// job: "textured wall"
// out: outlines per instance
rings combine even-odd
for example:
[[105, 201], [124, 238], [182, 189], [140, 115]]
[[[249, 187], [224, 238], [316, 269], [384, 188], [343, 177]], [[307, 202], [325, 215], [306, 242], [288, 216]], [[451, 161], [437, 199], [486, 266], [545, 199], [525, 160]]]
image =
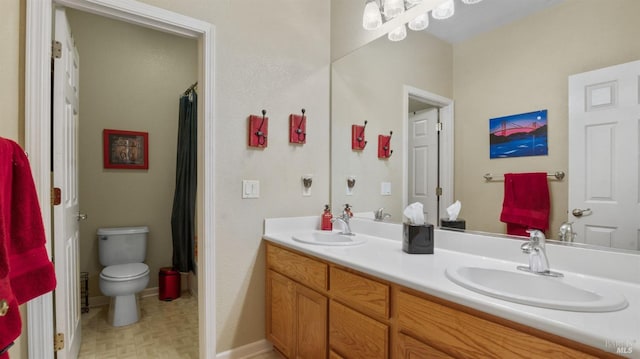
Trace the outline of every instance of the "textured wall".
[[[600, 1], [596, 0], [568, 0], [563, 3], [520, 21], [454, 46], [454, 87], [456, 131], [455, 136], [455, 197], [462, 202], [463, 216], [467, 221], [467, 228], [492, 232], [505, 233], [505, 225], [499, 221], [503, 195], [503, 182], [484, 183], [483, 173], [494, 173], [568, 170], [567, 134], [568, 108], [568, 75], [636, 60], [640, 51], [640, 28], [635, 15], [640, 13], [640, 2], [633, 0]], [[488, 119], [496, 117], [534, 111], [548, 108], [549, 156], [526, 157], [489, 160]], [[550, 181], [552, 212], [551, 233], [554, 237], [561, 223], [567, 219], [567, 179], [561, 182]]]
[[[403, 101], [403, 86], [407, 85], [449, 98], [453, 96], [452, 46], [428, 34], [409, 31], [406, 39], [400, 42], [391, 42], [384, 36], [334, 62], [332, 69], [332, 206], [334, 213], [339, 213], [343, 204], [349, 203], [355, 212], [371, 212], [380, 207], [393, 214], [391, 221], [402, 222], [403, 155], [402, 145], [403, 135], [402, 111]], [[353, 124], [363, 125], [368, 120], [365, 135], [368, 142], [363, 151], [352, 151], [351, 146], [351, 128]], [[389, 135], [389, 131], [393, 131], [391, 142], [392, 156], [385, 160], [377, 158], [378, 134]], [[356, 176], [356, 184], [352, 195], [346, 195], [346, 180], [348, 176]], [[390, 182], [392, 195], [383, 197], [380, 193], [381, 182]]]
[[[216, 150], [216, 265], [217, 297], [207, 299], [215, 302], [217, 315], [217, 348], [219, 352], [264, 339], [264, 254], [261, 239], [264, 217], [319, 215], [329, 199], [329, 77], [330, 55], [329, 2], [310, 0], [243, 1], [209, 0], [145, 0], [145, 2], [213, 23], [216, 28], [215, 82]], [[247, 117], [266, 108], [269, 118], [269, 147], [263, 150], [247, 149]], [[288, 145], [288, 115], [299, 112], [301, 108], [307, 109], [308, 123], [307, 145], [299, 146]], [[260, 179], [260, 199], [241, 199], [241, 179]], [[301, 196], [301, 176], [305, 174], [314, 174], [312, 196]]]

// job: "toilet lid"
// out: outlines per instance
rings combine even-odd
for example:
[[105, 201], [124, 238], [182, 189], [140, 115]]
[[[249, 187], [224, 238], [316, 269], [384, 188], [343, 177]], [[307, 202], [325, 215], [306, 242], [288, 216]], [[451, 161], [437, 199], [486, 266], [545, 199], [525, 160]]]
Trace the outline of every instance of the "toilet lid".
[[113, 265], [104, 268], [101, 273], [102, 277], [113, 279], [129, 279], [135, 277], [143, 276], [149, 273], [149, 268], [147, 264], [141, 263], [130, 263], [128, 264]]

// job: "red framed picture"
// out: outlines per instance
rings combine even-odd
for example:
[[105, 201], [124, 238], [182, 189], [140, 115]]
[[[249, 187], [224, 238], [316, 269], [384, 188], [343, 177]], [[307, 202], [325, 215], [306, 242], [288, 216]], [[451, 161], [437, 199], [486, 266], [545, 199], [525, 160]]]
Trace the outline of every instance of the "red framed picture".
[[127, 131], [108, 129], [104, 129], [103, 134], [103, 144], [104, 168], [123, 169], [148, 169], [148, 132]]

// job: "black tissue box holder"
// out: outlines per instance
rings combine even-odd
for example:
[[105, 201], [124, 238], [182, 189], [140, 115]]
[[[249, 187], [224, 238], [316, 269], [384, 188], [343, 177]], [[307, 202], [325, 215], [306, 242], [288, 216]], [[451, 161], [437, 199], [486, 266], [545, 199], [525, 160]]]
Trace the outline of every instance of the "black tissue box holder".
[[444, 219], [441, 219], [441, 227], [444, 229], [450, 229], [465, 230], [466, 228], [466, 221], [463, 219], [459, 218], [455, 220], [451, 220], [442, 218]]
[[431, 224], [415, 225], [403, 223], [403, 251], [410, 254], [434, 254], [434, 226]]

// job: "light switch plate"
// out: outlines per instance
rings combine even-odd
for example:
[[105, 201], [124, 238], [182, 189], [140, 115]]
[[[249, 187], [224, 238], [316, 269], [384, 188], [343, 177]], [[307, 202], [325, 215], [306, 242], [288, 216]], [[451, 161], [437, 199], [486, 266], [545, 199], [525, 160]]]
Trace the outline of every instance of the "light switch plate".
[[381, 182], [381, 195], [383, 195], [387, 196], [391, 195], [391, 183], [389, 182]]
[[242, 198], [244, 199], [259, 198], [260, 194], [259, 181], [257, 180], [243, 180], [242, 183]]

